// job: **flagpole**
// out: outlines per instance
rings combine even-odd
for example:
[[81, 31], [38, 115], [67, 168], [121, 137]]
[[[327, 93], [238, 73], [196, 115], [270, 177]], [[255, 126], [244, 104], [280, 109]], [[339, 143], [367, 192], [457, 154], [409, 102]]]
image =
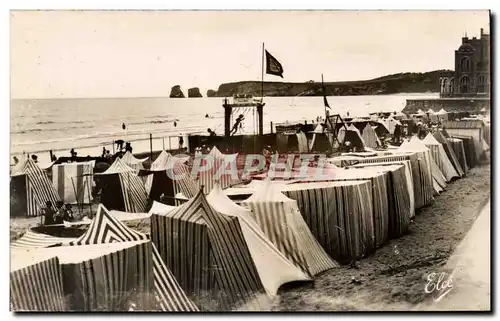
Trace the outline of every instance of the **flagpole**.
[[264, 56], [264, 50], [265, 52], [264, 46], [264, 42], [262, 45], [262, 65], [261, 82], [261, 98], [263, 103], [264, 91], [264, 63], [265, 65]]
[[[322, 86], [323, 92], [323, 96], [326, 97], [326, 92], [324, 84], [323, 74], [321, 74]], [[325, 118], [326, 120], [327, 111], [326, 104], [324, 104]]]

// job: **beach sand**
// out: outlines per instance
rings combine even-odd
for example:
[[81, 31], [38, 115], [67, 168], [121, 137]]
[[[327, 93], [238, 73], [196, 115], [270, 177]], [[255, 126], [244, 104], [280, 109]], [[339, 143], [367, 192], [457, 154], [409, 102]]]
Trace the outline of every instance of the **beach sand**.
[[[391, 240], [370, 256], [359, 261], [357, 268], [346, 266], [326, 272], [316, 278], [314, 284], [296, 285], [284, 285], [280, 290], [278, 296], [267, 310], [276, 311], [389, 311], [414, 310], [427, 301], [432, 302], [432, 297], [424, 291], [428, 273], [442, 271], [450, 257], [469, 230], [490, 197], [490, 177], [491, 169], [489, 164], [474, 167], [466, 177], [451, 183], [443, 193], [435, 198], [433, 204], [419, 211], [410, 227], [410, 233], [398, 239]], [[41, 218], [11, 218], [11, 240], [18, 238], [30, 227], [39, 224]], [[149, 221], [127, 221], [127, 225], [143, 232], [149, 233]], [[360, 284], [352, 283], [352, 276], [361, 282]], [[94, 211], [98, 208], [94, 206]]]

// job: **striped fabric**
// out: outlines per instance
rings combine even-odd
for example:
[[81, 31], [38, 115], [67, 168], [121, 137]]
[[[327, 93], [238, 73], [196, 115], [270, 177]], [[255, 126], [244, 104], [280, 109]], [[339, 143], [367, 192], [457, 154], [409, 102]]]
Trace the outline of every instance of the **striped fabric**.
[[222, 172], [224, 168], [228, 170], [233, 167], [237, 172], [237, 154], [227, 155], [223, 154], [214, 146], [210, 152], [209, 158], [201, 159], [202, 164], [199, 166], [204, 166], [207, 161], [211, 161], [213, 165], [209, 168], [204, 170], [201, 167], [200, 170], [193, 168], [191, 173], [197, 175], [195, 179], [199, 189], [203, 186], [204, 193], [208, 194], [218, 182], [223, 189], [239, 182], [238, 177], [234, 177], [229, 173], [224, 173]]
[[238, 205], [229, 199], [224, 193], [218, 184], [217, 184], [207, 197], [208, 203], [219, 213], [226, 215], [238, 217], [245, 240], [262, 282], [269, 296], [275, 297], [280, 286], [286, 283], [294, 281], [312, 281], [311, 277], [305, 273], [286, 258], [263, 233], [257, 222], [253, 219], [251, 211]]
[[[385, 162], [376, 163], [358, 164], [352, 166], [358, 168], [373, 167], [374, 169], [377, 167], [388, 167], [379, 170], [388, 170], [392, 172], [393, 165], [400, 165], [404, 166], [404, 172], [409, 203], [410, 205], [410, 213], [409, 215], [412, 219], [415, 215], [415, 199], [413, 181], [413, 176], [411, 163], [408, 159], [403, 161]], [[397, 179], [393, 179], [392, 184], [394, 184]], [[403, 197], [400, 198], [404, 199]]]
[[280, 188], [276, 185], [267, 180], [253, 195], [241, 203], [253, 212], [254, 218], [264, 233], [283, 255], [297, 266], [311, 275], [315, 275], [338, 266], [336, 262], [331, 259], [315, 238], [308, 227], [301, 214], [296, 201], [289, 198], [280, 192]]
[[359, 259], [366, 254], [366, 245], [367, 231], [374, 227], [370, 225], [372, 212], [371, 185], [370, 181], [344, 181], [342, 182], [300, 183], [284, 186], [283, 190], [286, 195], [296, 201], [311, 231], [326, 252], [336, 260], [342, 263], [347, 263], [353, 260]]
[[476, 166], [478, 162], [479, 156], [476, 151], [473, 137], [469, 136], [467, 136], [453, 135], [453, 136], [449, 138], [454, 138], [462, 140], [466, 158], [469, 169], [474, 167]]
[[429, 150], [432, 156], [438, 167], [444, 176], [447, 182], [449, 182], [454, 178], [458, 178], [460, 176], [449, 159], [441, 143], [438, 142], [430, 132], [422, 141], [426, 146]]
[[59, 164], [52, 167], [52, 182], [54, 187], [58, 192], [60, 198], [65, 203], [76, 204], [74, 203], [83, 204], [83, 203], [87, 204], [91, 201], [92, 179], [93, 169], [95, 161], [90, 162], [72, 163]]
[[464, 170], [466, 174], [469, 170], [469, 169], [465, 152], [463, 141], [459, 139], [455, 138], [445, 138], [447, 141], [449, 146], [451, 146], [451, 151], [452, 151], [461, 167], [461, 168], [465, 169]]
[[450, 128], [446, 127], [447, 133], [453, 137], [458, 136], [468, 136], [473, 138], [475, 153], [479, 159], [489, 147], [487, 145], [484, 141], [483, 134], [483, 128]]
[[152, 214], [151, 219], [152, 238], [166, 264], [170, 269], [185, 291], [202, 307], [206, 309], [214, 309], [213, 305], [218, 305], [215, 310], [224, 310], [233, 309], [247, 302], [257, 300], [257, 298], [266, 295], [265, 290], [245, 239], [238, 217], [219, 214], [210, 206], [201, 190], [196, 196], [187, 202], [165, 215]]
[[[104, 206], [100, 205], [96, 215], [93, 220], [86, 233], [76, 240], [69, 243], [69, 245], [102, 244], [117, 242], [127, 242], [132, 241], [149, 240], [148, 236], [129, 228], [110, 214]], [[154, 280], [155, 291], [161, 307], [165, 311], [197, 311], [196, 307], [187, 297], [161, 259], [154, 244], [152, 246], [152, 253]], [[141, 261], [134, 264], [140, 265]]]
[[410, 161], [411, 165], [413, 182], [413, 189], [415, 200], [415, 208], [418, 209], [430, 204], [433, 199], [433, 190], [431, 173], [429, 170], [427, 165], [422, 156], [415, 152], [413, 153], [398, 154], [389, 156], [382, 156], [366, 158], [357, 158], [353, 163], [367, 164], [403, 161]]
[[49, 235], [35, 232], [30, 229], [26, 231], [26, 232], [22, 237], [11, 243], [11, 249], [42, 248], [48, 247], [57, 244], [66, 244], [73, 239], [61, 237], [56, 237]]
[[55, 248], [63, 264], [64, 288], [66, 293], [71, 294], [68, 299], [71, 311], [104, 311], [109, 312], [127, 310], [129, 301], [135, 303], [140, 310], [150, 310], [156, 308], [152, 306], [153, 298], [149, 297], [153, 293], [152, 244], [149, 240], [108, 244], [100, 244]]
[[197, 193], [199, 189], [191, 176], [188, 166], [184, 164], [181, 159], [172, 156], [163, 150], [151, 166], [151, 170], [152, 174], [147, 176], [146, 183], [146, 190], [150, 198], [157, 200], [162, 193], [170, 197], [174, 197], [180, 193], [189, 198], [194, 197]]
[[143, 159], [138, 159], [129, 151], [126, 152], [126, 153], [122, 155], [121, 160], [127, 165], [133, 169], [138, 171], [144, 169], [144, 167], [143, 163], [148, 159], [147, 157]]
[[451, 121], [446, 121], [442, 123], [443, 127], [447, 129], [445, 130], [452, 129], [481, 129], [484, 127], [484, 123], [482, 120], [478, 119], [474, 120], [472, 119], [467, 119], [469, 120]]
[[491, 127], [489, 123], [484, 125], [483, 137], [486, 142], [490, 147], [491, 145]]
[[116, 158], [113, 164], [104, 172], [96, 175], [103, 176], [114, 175], [118, 175], [121, 191], [117, 191], [110, 188], [103, 188], [102, 194], [107, 193], [113, 194], [121, 193], [124, 203], [124, 208], [126, 212], [141, 213], [146, 211], [147, 203], [147, 194], [142, 180], [136, 175], [136, 171], [124, 163], [120, 158]]
[[371, 193], [372, 191], [372, 205], [370, 215], [370, 229], [366, 228], [367, 237], [364, 243], [366, 247], [365, 252], [369, 253], [375, 250], [375, 248], [380, 247], [388, 239], [388, 197], [387, 193], [388, 185], [388, 173], [381, 171], [375, 172], [371, 170], [357, 169], [337, 169], [323, 169], [323, 172], [330, 173], [321, 177], [310, 175], [310, 178], [301, 179], [302, 182], [333, 181], [341, 181], [370, 180], [372, 184]]
[[375, 131], [369, 123], [367, 123], [362, 132], [362, 137], [364, 141], [366, 146], [371, 148], [375, 148], [380, 145], [380, 141]]
[[433, 180], [434, 194], [437, 195], [441, 193], [447, 185], [446, 183], [447, 181], [445, 177], [432, 157], [431, 162], [431, 168]]
[[59, 195], [52, 185], [45, 172], [37, 166], [37, 164], [31, 159], [27, 158], [14, 169], [12, 175], [13, 176], [25, 175], [26, 179], [26, 199], [20, 200], [26, 202], [26, 215], [30, 217], [40, 215], [40, 211], [45, 205], [47, 201], [50, 201], [54, 207], [60, 199]]
[[39, 260], [36, 259], [31, 256], [26, 259], [20, 259], [20, 256], [26, 257], [27, 255], [16, 255], [17, 250], [12, 250], [11, 255], [10, 290], [10, 296], [11, 310], [15, 312], [28, 311], [51, 312], [65, 311], [67, 309], [63, 291], [62, 274], [58, 258], [54, 256]]
[[465, 164], [462, 164], [459, 160], [458, 156], [454, 151], [454, 150], [448, 140], [443, 134], [442, 131], [438, 130], [433, 133], [433, 135], [437, 142], [439, 142], [442, 146], [448, 158], [454, 167], [456, 171], [460, 176], [461, 177], [465, 176], [465, 175], [468, 170], [467, 166], [464, 167]]
[[374, 164], [369, 166], [363, 165], [354, 165], [358, 168], [362, 167], [368, 170], [377, 171], [386, 171], [388, 174], [387, 190], [388, 204], [388, 236], [392, 238], [401, 236], [407, 233], [410, 221], [414, 214], [414, 207], [413, 184], [411, 180], [411, 166], [407, 160], [405, 164], [401, 163], [397, 164], [385, 163]]

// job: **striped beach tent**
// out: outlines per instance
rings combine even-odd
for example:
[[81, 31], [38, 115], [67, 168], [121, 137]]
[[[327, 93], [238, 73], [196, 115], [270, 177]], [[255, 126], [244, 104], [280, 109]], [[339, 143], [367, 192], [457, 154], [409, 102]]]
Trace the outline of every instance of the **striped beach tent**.
[[416, 152], [406, 151], [404, 152], [392, 152], [391, 155], [378, 156], [374, 157], [350, 157], [349, 161], [348, 159], [342, 161], [342, 166], [346, 166], [358, 164], [388, 163], [405, 161], [409, 161], [411, 165], [413, 187], [413, 191], [415, 202], [415, 210], [430, 204], [434, 198], [433, 197], [433, 183], [432, 174], [429, 167], [425, 161], [422, 155]]
[[[150, 200], [159, 201], [162, 194], [169, 197], [173, 198], [180, 193], [189, 198], [194, 197], [198, 191], [196, 184], [191, 176], [188, 166], [183, 163], [183, 160], [172, 156], [165, 151], [162, 151], [157, 158], [151, 165], [151, 169], [145, 173], [149, 173], [146, 180], [146, 190], [148, 193]], [[172, 202], [170, 205], [174, 205], [175, 203], [171, 198]]]
[[459, 135], [462, 136], [468, 136], [473, 137], [474, 145], [477, 157], [481, 158], [485, 151], [489, 150], [489, 147], [484, 139], [484, 121], [477, 119], [469, 120], [451, 121], [447, 121], [443, 122], [443, 128], [445, 128], [447, 133], [453, 136]]
[[74, 203], [83, 204], [87, 204], [91, 202], [91, 195], [93, 180], [92, 176], [95, 163], [95, 161], [88, 162], [68, 163], [52, 165], [52, 182], [54, 187], [57, 191], [61, 200], [65, 203], [76, 204]]
[[446, 138], [442, 137], [446, 140], [448, 147], [455, 156], [456, 160], [464, 172], [462, 175], [463, 177], [469, 171], [469, 167], [467, 163], [467, 158], [465, 152], [463, 141], [457, 138]]
[[40, 211], [45, 205], [47, 201], [51, 202], [55, 210], [55, 207], [60, 198], [57, 192], [48, 178], [47, 174], [41, 169], [37, 165], [32, 159], [26, 158], [14, 167], [12, 171], [10, 180], [11, 206], [11, 215], [16, 216], [26, 216], [30, 217], [40, 215]]
[[[410, 170], [410, 164], [394, 163], [380, 163], [376, 164], [371, 164], [355, 165], [354, 168], [363, 168], [369, 172], [382, 172], [387, 173], [387, 197], [388, 211], [387, 218], [388, 222], [387, 229], [387, 235], [392, 238], [404, 235], [408, 230], [409, 224], [411, 219], [414, 215], [414, 206], [411, 177], [408, 177]], [[380, 223], [377, 223], [377, 217], [374, 215], [374, 226], [381, 225]]]
[[286, 283], [296, 281], [311, 281], [312, 278], [286, 258], [264, 234], [255, 220], [253, 219], [251, 211], [238, 205], [229, 199], [224, 193], [217, 183], [207, 197], [208, 203], [212, 206], [214, 210], [221, 214], [237, 217], [245, 240], [262, 282], [267, 293], [272, 297], [276, 296], [279, 287]]
[[364, 149], [366, 145], [362, 136], [360, 132], [354, 125], [350, 124], [351, 125], [347, 126], [347, 130], [343, 127], [340, 128], [338, 132], [338, 140], [342, 142], [349, 141], [351, 142], [353, 146], [355, 146], [360, 149]]
[[336, 260], [342, 263], [347, 263], [360, 258], [367, 254], [364, 239], [366, 235], [366, 230], [372, 229], [371, 186], [370, 181], [344, 181], [340, 182], [323, 182], [290, 184], [283, 187], [283, 193], [292, 199], [295, 200], [311, 231], [326, 252]]
[[369, 123], [367, 123], [363, 129], [362, 132], [362, 137], [366, 145], [366, 147], [375, 148], [380, 145], [380, 141], [375, 131]]
[[445, 177], [447, 182], [451, 181], [454, 178], [459, 178], [460, 176], [451, 162], [446, 153], [441, 143], [438, 142], [431, 133], [428, 133], [426, 137], [422, 141], [430, 151], [431, 154], [438, 167]]
[[[69, 243], [69, 245], [86, 245], [148, 240], [149, 236], [136, 231], [128, 227], [111, 215], [103, 205], [99, 205], [98, 211], [86, 233], [77, 239]], [[168, 270], [160, 256], [154, 244], [151, 245], [152, 264], [152, 268], [154, 276], [154, 282], [155, 294], [163, 311], [197, 311], [196, 307], [187, 297], [169, 270]], [[141, 265], [140, 260], [134, 264]]]
[[142, 213], [146, 211], [147, 201], [147, 194], [142, 180], [137, 176], [136, 171], [124, 163], [119, 157], [114, 162], [105, 172], [93, 175], [99, 180], [99, 184], [102, 189], [101, 198], [101, 202], [105, 207], [110, 209], [136, 213], [137, 212]]
[[240, 203], [252, 211], [255, 220], [259, 225], [264, 233], [286, 257], [296, 265], [313, 276], [330, 269], [337, 267], [338, 265], [335, 261], [331, 259], [315, 238], [308, 227], [301, 214], [296, 201], [287, 197], [281, 193], [279, 185], [273, 183], [269, 181], [266, 181], [252, 196]]
[[471, 136], [454, 135], [446, 138], [453, 138], [461, 140], [463, 142], [464, 152], [465, 150], [465, 155], [469, 169], [475, 167], [478, 163], [479, 159], [479, 155], [477, 155], [474, 140], [475, 139]]
[[186, 292], [200, 308], [207, 310], [231, 310], [251, 302], [257, 305], [269, 299], [247, 243], [238, 217], [220, 214], [211, 207], [201, 189], [196, 196], [165, 215], [153, 213], [151, 217], [151, 228], [152, 238], [166, 264]]
[[33, 251], [28, 251], [16, 249], [12, 249], [10, 259], [10, 302], [11, 310], [15, 312], [28, 312], [32, 311], [45, 312], [55, 312], [67, 310], [67, 305], [64, 298], [63, 281], [62, 271], [59, 262], [59, 260], [55, 254], [42, 255], [33, 255]]
[[208, 155], [202, 155], [195, 158], [192, 170], [191, 171], [199, 189], [203, 186], [203, 192], [208, 195], [217, 181], [223, 189], [239, 182], [237, 163], [237, 154], [223, 154], [214, 146]]
[[[151, 254], [151, 241], [136, 241], [107, 244], [87, 245], [74, 247], [64, 246], [30, 249], [17, 249], [12, 251], [12, 258], [20, 257], [29, 260], [35, 260], [39, 257], [56, 256], [59, 261], [59, 266], [62, 273], [62, 281], [64, 296], [68, 311], [126, 311], [130, 301], [136, 304], [140, 309], [151, 310], [153, 298], [149, 296], [152, 292], [153, 276], [153, 269], [143, 268], [152, 265]], [[141, 261], [141, 265], [136, 263]]]
[[128, 151], [123, 154], [121, 158], [124, 163], [133, 169], [137, 171], [144, 169], [144, 165], [143, 164], [148, 158], [148, 157], [141, 159], [136, 158], [130, 151]]
[[[465, 175], [468, 170], [466, 164], [459, 161], [459, 154], [462, 150], [455, 152], [454, 148], [448, 139], [441, 130], [438, 130], [433, 133], [434, 138], [441, 144], [448, 158], [454, 167], [457, 172], [461, 177], [465, 176]], [[465, 157], [465, 155], [461, 155], [460, 157]]]

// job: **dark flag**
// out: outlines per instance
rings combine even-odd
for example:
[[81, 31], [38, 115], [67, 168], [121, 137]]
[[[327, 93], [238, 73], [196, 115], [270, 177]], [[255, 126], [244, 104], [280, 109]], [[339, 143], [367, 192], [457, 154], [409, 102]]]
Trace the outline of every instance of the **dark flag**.
[[324, 93], [323, 98], [325, 107], [331, 109], [331, 107], [329, 105], [325, 94]]
[[265, 49], [266, 57], [266, 66], [267, 64], [266, 70], [266, 74], [269, 74], [279, 76], [283, 79], [283, 68], [279, 61], [275, 58], [266, 50]]

